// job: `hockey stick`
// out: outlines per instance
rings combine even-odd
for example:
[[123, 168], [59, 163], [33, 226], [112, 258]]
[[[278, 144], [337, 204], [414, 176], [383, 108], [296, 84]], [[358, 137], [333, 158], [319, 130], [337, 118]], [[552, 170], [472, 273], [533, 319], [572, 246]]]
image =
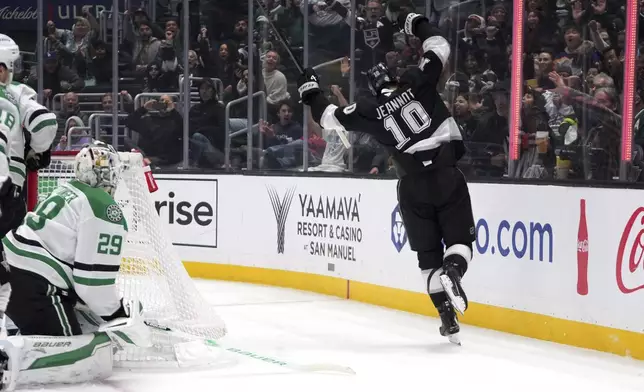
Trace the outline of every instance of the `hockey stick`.
[[293, 60], [298, 70], [298, 72], [302, 73], [304, 72], [304, 68], [297, 58], [293, 53], [286, 41], [279, 30], [275, 26], [271, 20], [270, 14], [263, 5], [260, 0], [256, 0], [256, 3], [262, 12], [266, 19], [268, 24], [274, 32], [276, 36], [288, 54]]
[[[208, 346], [216, 347], [226, 351], [272, 364], [297, 371], [308, 372], [333, 372], [353, 375], [357, 373], [349, 367], [339, 365], [322, 363], [316, 364], [310, 364], [302, 365], [280, 360], [238, 348], [225, 345], [211, 339], [204, 339], [202, 343]], [[183, 332], [174, 330], [170, 328], [157, 325], [146, 321], [145, 324], [149, 327], [156, 330], [163, 331], [178, 337], [184, 337], [188, 339], [195, 339], [194, 335], [187, 334]]]
[[[259, 8], [267, 20], [267, 22], [284, 48], [295, 64], [296, 67], [300, 73], [304, 73], [304, 68], [297, 58], [293, 53], [286, 41], [279, 30], [274, 25], [271, 20], [270, 14], [263, 5], [260, 0], [255, 0]], [[351, 145], [349, 141], [345, 130], [341, 129], [334, 129], [338, 135], [342, 143], [347, 149], [351, 148]]]

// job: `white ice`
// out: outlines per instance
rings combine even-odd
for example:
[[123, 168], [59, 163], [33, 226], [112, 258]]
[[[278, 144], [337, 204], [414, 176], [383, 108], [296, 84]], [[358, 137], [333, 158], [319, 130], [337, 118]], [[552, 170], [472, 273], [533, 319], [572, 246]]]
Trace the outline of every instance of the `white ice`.
[[268, 356], [301, 364], [326, 362], [352, 367], [356, 375], [319, 374], [296, 372], [231, 353], [225, 354], [229, 361], [214, 369], [186, 372], [168, 372], [142, 373], [119, 371], [108, 381], [93, 385], [61, 386], [38, 390], [48, 391], [105, 392], [298, 391], [356, 392], [361, 391], [485, 391], [594, 392], [644, 391], [644, 362], [515, 336], [463, 325], [461, 332], [462, 347], [455, 346], [439, 335], [437, 319], [301, 291], [231, 282], [197, 281], [198, 287], [216, 307], [228, 326], [229, 334], [222, 342]]

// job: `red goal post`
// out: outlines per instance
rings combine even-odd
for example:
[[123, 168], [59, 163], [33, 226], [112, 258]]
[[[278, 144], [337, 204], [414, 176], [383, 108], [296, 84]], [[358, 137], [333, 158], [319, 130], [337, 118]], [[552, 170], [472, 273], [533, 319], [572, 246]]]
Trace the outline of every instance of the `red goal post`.
[[[27, 188], [27, 193], [26, 197], [27, 201], [27, 207], [28, 211], [33, 211], [38, 202], [39, 192], [39, 183], [40, 173], [38, 172], [29, 171], [27, 174], [26, 184]], [[79, 151], [52, 151], [51, 156], [51, 162], [50, 166], [56, 162], [60, 162], [62, 160], [73, 160]], [[45, 169], [41, 169], [42, 172], [47, 172], [51, 170], [47, 168]]]

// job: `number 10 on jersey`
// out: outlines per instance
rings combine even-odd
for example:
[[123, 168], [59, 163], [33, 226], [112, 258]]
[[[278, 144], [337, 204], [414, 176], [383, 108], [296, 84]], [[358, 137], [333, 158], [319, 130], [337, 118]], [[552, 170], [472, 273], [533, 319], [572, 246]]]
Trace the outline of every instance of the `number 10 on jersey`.
[[418, 134], [430, 127], [432, 120], [422, 105], [417, 101], [411, 101], [404, 106], [400, 111], [401, 117], [407, 126], [408, 132], [404, 132], [392, 114], [383, 119], [384, 127], [390, 132], [391, 132], [397, 142], [396, 149], [401, 150], [411, 139], [411, 135], [408, 133]]

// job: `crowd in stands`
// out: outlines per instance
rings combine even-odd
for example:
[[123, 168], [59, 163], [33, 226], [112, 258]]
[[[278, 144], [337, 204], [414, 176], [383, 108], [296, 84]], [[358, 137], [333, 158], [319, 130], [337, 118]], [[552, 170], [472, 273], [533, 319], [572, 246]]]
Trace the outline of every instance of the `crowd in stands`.
[[[621, 120], [624, 66], [625, 2], [601, 0], [524, 0], [523, 96], [520, 117], [519, 159], [508, 173], [510, 79], [512, 66], [512, 1], [497, 0], [434, 2], [431, 10], [413, 0], [357, 0], [355, 15], [351, 11], [351, 0], [262, 0], [253, 14], [253, 40], [249, 43], [247, 3], [229, 0], [191, 2], [190, 26], [182, 26], [181, 2], [166, 2], [153, 21], [144, 7], [129, 9], [122, 15], [118, 54], [112, 54], [111, 18], [98, 19], [85, 8], [71, 30], [58, 29], [52, 21], [46, 22], [44, 42], [44, 97], [59, 116], [60, 130], [55, 150], [75, 149], [91, 137], [112, 138], [111, 105], [119, 105], [119, 149], [141, 149], [158, 168], [182, 167], [184, 129], [180, 77], [185, 73], [191, 76], [189, 123], [189, 168], [224, 168], [227, 130], [231, 133], [230, 165], [234, 168], [245, 167], [249, 153], [254, 166], [270, 170], [300, 170], [306, 158], [310, 170], [355, 172], [374, 175], [392, 172], [387, 152], [367, 134], [351, 132], [353, 151], [345, 150], [335, 134], [312, 122], [299, 101], [295, 84], [298, 74], [291, 52], [301, 61], [304, 54], [304, 14], [309, 14], [308, 63], [314, 65], [339, 59], [319, 70], [331, 101], [342, 105], [369, 95], [363, 73], [377, 62], [385, 62], [398, 76], [417, 64], [422, 53], [422, 41], [403, 34], [395, 22], [398, 14], [407, 10], [429, 14], [452, 45], [452, 55], [441, 81], [442, 97], [461, 127], [468, 150], [460, 165], [467, 176], [610, 180], [619, 176], [622, 124]], [[638, 119], [644, 112], [644, 62], [637, 52], [634, 138], [635, 160], [628, 170], [631, 181], [640, 180], [644, 124]], [[252, 91], [265, 91], [265, 112], [262, 96], [254, 99], [252, 124], [247, 123], [246, 95], [252, 80]], [[118, 56], [119, 102], [112, 102], [112, 55]], [[26, 83], [37, 87], [36, 66], [22, 76]], [[248, 54], [253, 53], [255, 75], [248, 75]], [[245, 129], [251, 125], [253, 146], [249, 150]], [[184, 71], [182, 58], [187, 49], [190, 69]], [[351, 27], [355, 28], [355, 52], [351, 52]], [[287, 42], [291, 51], [286, 51], [273, 26]], [[225, 108], [229, 102], [238, 102], [231, 107], [228, 121]], [[189, 34], [189, 47], [184, 47], [184, 34]]]

